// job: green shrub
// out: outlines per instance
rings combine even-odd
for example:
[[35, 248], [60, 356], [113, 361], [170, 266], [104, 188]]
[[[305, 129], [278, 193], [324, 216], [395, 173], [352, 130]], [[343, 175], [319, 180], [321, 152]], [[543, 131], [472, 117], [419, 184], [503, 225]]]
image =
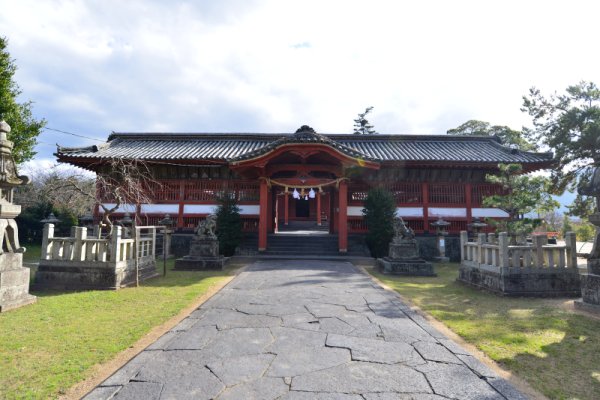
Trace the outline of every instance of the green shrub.
[[580, 241], [590, 241], [594, 238], [595, 232], [595, 227], [591, 224], [589, 222], [585, 222], [580, 225], [576, 227], [575, 231], [577, 236], [577, 240]]
[[233, 193], [224, 193], [218, 200], [219, 205], [217, 209], [217, 236], [219, 240], [219, 245], [220, 253], [226, 256], [232, 256], [242, 240], [242, 224], [239, 207], [237, 205], [237, 201]]
[[365, 207], [362, 211], [368, 227], [368, 233], [366, 237], [366, 241], [373, 257], [382, 257], [387, 255], [389, 244], [394, 234], [393, 224], [395, 216], [396, 206], [394, 197], [390, 192], [383, 188], [374, 188], [369, 191], [364, 203]]

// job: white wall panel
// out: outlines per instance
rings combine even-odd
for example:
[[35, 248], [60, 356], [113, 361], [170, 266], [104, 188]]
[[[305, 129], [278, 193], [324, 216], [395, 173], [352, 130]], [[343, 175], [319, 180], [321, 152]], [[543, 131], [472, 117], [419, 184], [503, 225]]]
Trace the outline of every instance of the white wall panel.
[[146, 214], [159, 213], [168, 213], [172, 215], [178, 214], [179, 210], [179, 204], [142, 204], [141, 207], [141, 214], [148, 213]]
[[466, 208], [451, 208], [433, 207], [429, 207], [429, 217], [454, 217], [458, 218], [461, 217], [466, 218]]
[[472, 211], [472, 216], [474, 217], [485, 218], [485, 217], [492, 218], [505, 218], [510, 217], [508, 213], [502, 210], [495, 208], [473, 208]]

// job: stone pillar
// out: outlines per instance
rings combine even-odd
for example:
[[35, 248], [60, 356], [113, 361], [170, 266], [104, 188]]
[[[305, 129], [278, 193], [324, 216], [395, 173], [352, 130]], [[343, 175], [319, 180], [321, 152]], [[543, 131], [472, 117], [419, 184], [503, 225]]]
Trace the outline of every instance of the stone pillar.
[[21, 212], [21, 206], [13, 204], [13, 192], [15, 187], [29, 183], [29, 178], [24, 176], [18, 176], [16, 165], [12, 156], [13, 142], [6, 139], [11, 127], [4, 121], [0, 121], [0, 313], [36, 302], [36, 297], [29, 294], [30, 269], [22, 266], [22, 254], [27, 250], [20, 246], [18, 239], [18, 228], [15, 219]]
[[267, 182], [264, 178], [260, 182], [260, 199], [259, 222], [259, 232], [258, 251], [266, 251], [267, 247], [267, 240], [268, 218], [268, 189]]
[[339, 184], [339, 196], [338, 231], [338, 235], [339, 253], [346, 253], [348, 240], [347, 235], [348, 235], [347, 230], [347, 182], [343, 179]]

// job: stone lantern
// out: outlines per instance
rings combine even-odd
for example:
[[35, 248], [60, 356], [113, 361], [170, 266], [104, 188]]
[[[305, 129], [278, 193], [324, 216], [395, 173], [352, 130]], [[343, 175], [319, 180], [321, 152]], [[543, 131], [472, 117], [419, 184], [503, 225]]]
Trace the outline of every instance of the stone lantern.
[[29, 294], [30, 269], [22, 267], [22, 254], [26, 249], [20, 246], [18, 238], [18, 228], [15, 219], [21, 212], [21, 206], [13, 204], [13, 198], [14, 188], [29, 183], [29, 178], [25, 176], [18, 176], [15, 162], [12, 156], [13, 142], [6, 139], [11, 127], [4, 121], [0, 121], [0, 246], [0, 312], [2, 312], [35, 302], [36, 297]]
[[437, 262], [448, 262], [449, 258], [445, 254], [445, 236], [448, 236], [447, 228], [451, 223], [444, 220], [440, 217], [439, 219], [431, 224], [436, 230], [436, 239], [437, 247], [439, 252], [439, 256], [434, 258]]
[[472, 229], [474, 237], [477, 237], [480, 232], [484, 227], [488, 226], [488, 224], [481, 221], [479, 217], [474, 217], [472, 223], [467, 225], [469, 227], [468, 228]]
[[[592, 196], [596, 198], [596, 210], [589, 218], [589, 222], [596, 226], [596, 231], [592, 250], [587, 260], [587, 270], [580, 275], [581, 281], [581, 285], [582, 299], [575, 301], [575, 307], [594, 312], [600, 313], [600, 167], [596, 167], [589, 184], [585, 187], [579, 188], [579, 193], [583, 195]], [[600, 138], [598, 142], [600, 146]]]

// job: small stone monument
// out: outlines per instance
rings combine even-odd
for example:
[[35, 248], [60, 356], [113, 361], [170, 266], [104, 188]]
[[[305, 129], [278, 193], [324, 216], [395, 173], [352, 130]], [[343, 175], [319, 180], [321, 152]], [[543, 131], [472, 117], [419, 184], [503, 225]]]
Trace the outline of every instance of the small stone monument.
[[596, 197], [596, 212], [589, 217], [589, 222], [596, 226], [596, 232], [592, 249], [587, 261], [587, 271], [580, 276], [581, 282], [581, 286], [582, 300], [575, 301], [575, 307], [577, 308], [600, 313], [600, 167], [596, 167], [591, 180], [587, 186], [580, 188], [579, 193], [584, 195]]
[[394, 218], [394, 236], [389, 246], [388, 256], [383, 258], [377, 259], [377, 264], [380, 270], [385, 274], [417, 276], [436, 276], [432, 264], [424, 260], [419, 257], [419, 248], [413, 230], [407, 227], [401, 217]]
[[175, 261], [175, 270], [194, 270], [217, 269], [224, 269], [225, 258], [219, 254], [219, 244], [218, 239], [215, 233], [217, 216], [213, 214], [209, 214], [198, 226], [195, 230], [195, 235], [191, 242], [189, 255]]
[[22, 256], [26, 249], [20, 246], [18, 238], [18, 228], [14, 218], [20, 214], [22, 206], [13, 204], [13, 192], [15, 187], [29, 183], [29, 178], [25, 176], [17, 176], [16, 165], [12, 156], [13, 142], [7, 140], [7, 135], [10, 131], [10, 126], [4, 121], [0, 121], [0, 246], [0, 312], [2, 312], [36, 302], [36, 297], [29, 294], [30, 269], [22, 266]]

